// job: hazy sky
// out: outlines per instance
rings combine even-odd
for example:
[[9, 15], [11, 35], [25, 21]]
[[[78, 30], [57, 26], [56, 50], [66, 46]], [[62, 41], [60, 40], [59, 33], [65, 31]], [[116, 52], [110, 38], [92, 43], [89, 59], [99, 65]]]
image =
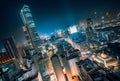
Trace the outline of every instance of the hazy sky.
[[76, 23], [80, 20], [85, 19], [91, 16], [94, 12], [99, 12], [97, 13], [101, 14], [107, 11], [111, 11], [113, 12], [117, 10], [120, 11], [120, 4], [119, 6], [120, 0], [0, 0], [0, 40], [8, 36], [13, 35], [15, 36], [17, 42], [19, 42], [19, 43], [23, 41], [23, 39], [25, 39], [24, 35], [22, 31], [22, 28], [23, 24], [20, 17], [20, 10], [24, 4], [29, 5], [33, 16], [33, 18], [37, 27], [39, 34], [43, 33], [47, 33], [48, 34], [55, 30], [55, 29], [62, 28], [64, 29], [65, 28], [69, 25], [72, 25]]

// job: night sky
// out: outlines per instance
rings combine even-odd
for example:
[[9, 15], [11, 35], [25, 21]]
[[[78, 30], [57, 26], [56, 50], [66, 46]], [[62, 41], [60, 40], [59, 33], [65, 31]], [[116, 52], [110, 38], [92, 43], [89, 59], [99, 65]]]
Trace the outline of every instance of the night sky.
[[[23, 23], [22, 22], [20, 16], [20, 10], [24, 4], [29, 5], [33, 16], [33, 18], [37, 27], [39, 34], [45, 34], [43, 33], [49, 34], [55, 30], [59, 28], [65, 29], [68, 25], [72, 25], [80, 21], [80, 20], [84, 20], [89, 17], [95, 12], [102, 14], [107, 11], [112, 12], [116, 11], [120, 11], [120, 0], [0, 0], [0, 40], [6, 37], [13, 35], [15, 38], [18, 44], [24, 41], [25, 39], [24, 34], [22, 30]], [[0, 46], [1, 48], [1, 43]]]

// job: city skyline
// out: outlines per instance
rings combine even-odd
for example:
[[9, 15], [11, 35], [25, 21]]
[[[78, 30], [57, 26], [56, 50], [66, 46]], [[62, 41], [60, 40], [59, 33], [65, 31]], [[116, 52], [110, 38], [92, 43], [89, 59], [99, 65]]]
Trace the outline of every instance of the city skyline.
[[120, 7], [119, 3], [120, 1], [116, 0], [117, 1], [111, 0], [70, 0], [43, 0], [45, 1], [39, 0], [17, 0], [13, 2], [7, 1], [1, 1], [2, 5], [0, 5], [1, 10], [0, 17], [1, 15], [0, 44], [0, 81], [119, 81], [120, 79], [120, 21]]
[[[61, 0], [53, 1], [55, 0], [49, 1], [50, 0], [41, 1], [35, 0], [37, 1], [29, 0], [30, 1], [24, 0], [16, 0], [15, 2], [9, 1], [5, 1], [1, 1], [1, 3], [4, 3], [0, 6], [1, 14], [1, 19], [2, 17], [1, 24], [1, 28], [0, 33], [1, 31], [0, 38], [1, 36], [0, 40], [7, 36], [14, 35], [18, 44], [22, 42], [24, 42], [25, 39], [24, 34], [22, 30], [23, 23], [22, 22], [19, 15], [20, 9], [24, 4], [26, 4], [30, 6], [33, 16], [33, 18], [36, 24], [38, 33], [41, 34], [49, 34], [55, 30], [60, 28], [64, 29], [68, 26], [78, 23], [81, 20], [86, 20], [86, 19], [94, 14], [94, 12], [96, 12], [100, 14], [104, 14], [107, 10], [109, 12], [116, 11], [120, 12], [119, 5], [119, 0], [114, 1], [112, 0], [111, 1], [107, 0], [103, 1], [105, 0], [98, 1], [94, 0], [89, 1], [77, 0], [75, 1], [71, 0], [69, 1], [65, 0]], [[10, 3], [5, 3], [7, 2], [9, 2]], [[51, 28], [51, 30], [48, 29]], [[19, 34], [19, 38], [18, 36]]]

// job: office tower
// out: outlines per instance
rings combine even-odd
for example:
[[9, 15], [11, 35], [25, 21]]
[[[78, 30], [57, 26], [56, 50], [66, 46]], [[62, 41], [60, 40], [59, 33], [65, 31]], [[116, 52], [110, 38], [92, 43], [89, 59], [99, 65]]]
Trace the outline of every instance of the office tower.
[[32, 41], [29, 34], [28, 29], [26, 26], [23, 26], [23, 29], [25, 36], [26, 39], [29, 47], [31, 49], [33, 49]]
[[49, 59], [46, 60], [46, 64], [47, 76], [49, 75], [50, 79], [48, 80], [53, 81], [57, 81], [57, 78], [54, 71], [52, 62], [49, 56]]
[[4, 64], [15, 60], [15, 59], [16, 58], [12, 57], [5, 52], [0, 52], [0, 64]]
[[93, 31], [92, 26], [93, 28], [93, 22], [91, 18], [88, 18], [87, 21], [87, 26], [86, 31], [88, 44], [90, 44], [93, 38]]
[[23, 22], [24, 24], [24, 25], [23, 29], [26, 36], [27, 41], [30, 46], [32, 45], [33, 48], [37, 51], [39, 51], [40, 44], [41, 44], [39, 35], [38, 34], [36, 30], [36, 27], [34, 22], [32, 16], [29, 6], [26, 5], [25, 4], [21, 10], [20, 14]]
[[[41, 71], [42, 66], [43, 67], [44, 67], [45, 63], [44, 61], [40, 62], [40, 61], [44, 59], [42, 56], [43, 55], [38, 52], [40, 52], [40, 48], [41, 42], [40, 38], [36, 30], [36, 27], [34, 22], [32, 16], [29, 6], [26, 5], [25, 4], [21, 10], [20, 15], [22, 19], [24, 25], [23, 30], [25, 34], [25, 36], [27, 40], [28, 43], [33, 50], [34, 51], [36, 51], [32, 53], [34, 54], [33, 58], [35, 66], [35, 70], [39, 73], [38, 77], [39, 75], [39, 79], [43, 80], [44, 79], [43, 74], [42, 76], [43, 71]], [[42, 70], [46, 71], [45, 70], [46, 68], [44, 68]]]
[[101, 16], [101, 24], [103, 27], [105, 23], [105, 19], [104, 16]]
[[63, 68], [61, 67], [63, 67], [58, 56], [57, 55], [53, 55], [51, 59], [52, 61], [53, 66], [56, 76], [58, 80], [59, 81], [66, 81], [65, 74], [64, 76]]
[[7, 54], [9, 58], [18, 58], [19, 57], [17, 48], [13, 37], [8, 37], [10, 38], [7, 38], [3, 40], [2, 41], [3, 44], [7, 52]]
[[[0, 52], [0, 63], [1, 67], [0, 65], [0, 70], [2, 69], [2, 72], [0, 71], [0, 76], [2, 77], [0, 77], [2, 80], [3, 81], [14, 81], [12, 80], [16, 77], [13, 77], [15, 74], [16, 73], [20, 70], [20, 68], [16, 60], [12, 58], [12, 59], [7, 57], [6, 55], [8, 54], [4, 52]], [[0, 81], [1, 81], [1, 80], [0, 79]]]
[[[79, 76], [81, 80], [82, 81], [94, 81], [94, 78], [93, 80], [94, 76], [93, 78], [90, 76], [90, 72], [91, 74], [93, 72], [94, 74], [93, 70], [94, 72], [94, 67], [90, 60], [88, 59], [84, 59], [86, 60], [81, 60], [78, 62], [76, 62], [79, 72]], [[88, 68], [89, 66], [89, 70]], [[95, 73], [94, 75], [96, 75]], [[98, 72], [98, 74], [99, 74], [99, 73]], [[99, 77], [99, 76], [98, 75], [98, 77]]]
[[18, 70], [20, 68], [18, 63], [19, 59], [19, 56], [17, 48], [13, 37], [9, 37], [3, 40], [2, 41], [3, 44], [5, 48], [7, 53], [4, 55], [4, 59], [3, 63], [6, 62], [4, 63], [10, 62], [12, 62], [10, 61], [14, 62], [15, 65]]

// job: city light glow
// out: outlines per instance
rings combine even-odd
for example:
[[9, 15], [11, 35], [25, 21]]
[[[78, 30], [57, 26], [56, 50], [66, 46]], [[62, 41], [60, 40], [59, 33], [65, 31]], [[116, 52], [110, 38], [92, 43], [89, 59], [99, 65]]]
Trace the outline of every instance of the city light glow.
[[75, 24], [73, 27], [72, 25], [69, 29], [71, 35], [72, 34], [78, 32]]
[[[1, 19], [4, 19], [1, 21], [0, 40], [0, 77], [0, 81], [119, 81], [120, 79], [120, 8], [120, 0], [110, 0], [106, 1], [102, 0], [87, 1], [83, 0], [72, 0], [68, 1], [62, 0], [58, 1], [52, 1], [46, 0], [48, 1], [40, 0], [22, 1], [20, 0], [12, 2], [8, 0], [7, 2], [2, 0], [0, 1], [2, 4], [0, 5], [1, 13]], [[20, 5], [16, 5], [17, 2]], [[21, 18], [21, 21], [18, 19]]]

